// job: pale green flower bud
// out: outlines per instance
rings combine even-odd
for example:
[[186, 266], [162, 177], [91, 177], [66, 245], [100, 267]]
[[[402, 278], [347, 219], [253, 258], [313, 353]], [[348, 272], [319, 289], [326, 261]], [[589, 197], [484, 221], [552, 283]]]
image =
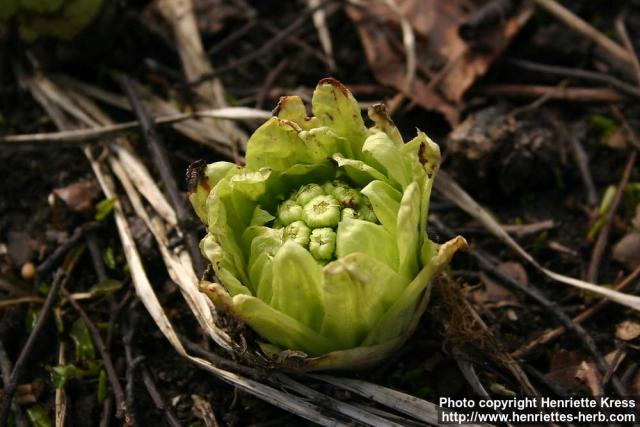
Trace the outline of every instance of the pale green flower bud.
[[309, 250], [312, 256], [318, 260], [323, 261], [331, 260], [334, 256], [336, 244], [336, 233], [330, 228], [326, 227], [324, 228], [316, 228], [311, 233], [309, 246]]
[[331, 182], [329, 181], [322, 185], [323, 191], [324, 189], [325, 194], [329, 195], [333, 195], [333, 193], [335, 189], [335, 185]]
[[340, 206], [334, 197], [325, 195], [320, 195], [312, 199], [304, 206], [302, 216], [307, 225], [312, 228], [327, 227], [331, 227], [337, 225], [340, 220]]
[[378, 220], [374, 212], [371, 207], [366, 206], [362, 205], [357, 211], [357, 218], [363, 220], [373, 222], [375, 223]]
[[284, 240], [292, 240], [304, 247], [308, 247], [310, 240], [311, 229], [302, 221], [295, 221], [287, 226], [284, 231]]
[[280, 223], [285, 226], [302, 219], [303, 210], [302, 206], [294, 201], [289, 199], [282, 203], [278, 208], [278, 219]]
[[353, 219], [357, 218], [357, 212], [352, 208], [343, 208], [341, 212], [341, 220], [349, 219]]
[[325, 193], [321, 186], [317, 184], [308, 184], [301, 187], [297, 194], [296, 200], [299, 205], [304, 206], [310, 201], [317, 196], [324, 195]]

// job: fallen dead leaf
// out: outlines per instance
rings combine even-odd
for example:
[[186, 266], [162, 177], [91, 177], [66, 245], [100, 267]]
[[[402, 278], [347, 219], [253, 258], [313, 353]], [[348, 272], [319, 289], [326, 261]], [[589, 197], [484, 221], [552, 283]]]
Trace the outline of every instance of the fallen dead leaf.
[[637, 268], [640, 263], [640, 232], [633, 232], [626, 235], [615, 244], [613, 248], [613, 258], [630, 270]]
[[[458, 31], [486, 1], [457, 2], [445, 0], [395, 0], [399, 14], [387, 4], [370, 2], [365, 6], [351, 4], [347, 6], [347, 13], [356, 26], [364, 47], [368, 61], [375, 76], [382, 84], [390, 86], [402, 92], [418, 105], [430, 110], [441, 112], [452, 125], [457, 124], [463, 105], [462, 100], [465, 93], [478, 78], [484, 74], [532, 14], [528, 4], [517, 10], [513, 16], [502, 20], [468, 42], [461, 38]], [[416, 75], [408, 89], [406, 83], [407, 67], [400, 26], [403, 19], [408, 21], [415, 35]]]
[[568, 391], [572, 392], [584, 390], [584, 383], [576, 378], [579, 370], [579, 366], [585, 358], [575, 351], [559, 350], [552, 355], [550, 367], [548, 372], [545, 377], [561, 386]]
[[53, 194], [67, 205], [71, 209], [78, 212], [89, 212], [93, 206], [93, 200], [96, 198], [100, 191], [94, 181], [80, 181], [61, 188], [57, 188], [53, 190]]
[[590, 391], [592, 396], [602, 396], [604, 392], [602, 388], [602, 380], [595, 363], [592, 362], [582, 361], [579, 366], [575, 374], [575, 378], [581, 381], [588, 387]]
[[602, 143], [608, 147], [615, 150], [622, 150], [626, 149], [628, 145], [627, 142], [627, 137], [625, 129], [621, 127], [617, 129], [614, 133], [609, 136], [602, 139]]
[[483, 272], [479, 272], [479, 277], [484, 287], [476, 290], [471, 294], [474, 302], [480, 305], [497, 303], [507, 301], [512, 302], [516, 302], [517, 298], [515, 294], [491, 278]]
[[640, 323], [635, 321], [625, 320], [616, 326], [615, 336], [619, 339], [626, 341], [631, 341], [639, 337], [640, 337]]
[[524, 267], [518, 262], [505, 262], [498, 265], [496, 269], [499, 272], [521, 283], [526, 286], [528, 286], [529, 282], [527, 273]]

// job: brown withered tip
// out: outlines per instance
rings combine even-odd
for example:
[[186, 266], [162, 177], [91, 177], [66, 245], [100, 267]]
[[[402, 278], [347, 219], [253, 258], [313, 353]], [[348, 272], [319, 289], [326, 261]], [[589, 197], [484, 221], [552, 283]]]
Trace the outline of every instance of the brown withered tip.
[[345, 96], [349, 96], [350, 95], [350, 91], [340, 82], [334, 78], [332, 77], [326, 77], [328, 78], [324, 78], [319, 81], [318, 86], [322, 85], [323, 84], [329, 84], [335, 87], [341, 91]]
[[390, 120], [390, 116], [388, 112], [388, 109], [386, 105], [382, 103], [377, 103], [370, 106], [371, 110], [375, 113], [380, 115]]
[[281, 110], [283, 105], [291, 96], [281, 96], [279, 99], [277, 104], [275, 108], [271, 112], [273, 116], [277, 116]]
[[194, 193], [202, 177], [203, 172], [206, 166], [206, 162], [201, 159], [193, 162], [188, 166], [186, 173], [186, 177], [187, 189], [189, 193]]
[[377, 103], [369, 107], [368, 114], [369, 112], [369, 117], [373, 120], [374, 115], [386, 121], [391, 124], [394, 123], [389, 113], [388, 109], [386, 105], [382, 103]]

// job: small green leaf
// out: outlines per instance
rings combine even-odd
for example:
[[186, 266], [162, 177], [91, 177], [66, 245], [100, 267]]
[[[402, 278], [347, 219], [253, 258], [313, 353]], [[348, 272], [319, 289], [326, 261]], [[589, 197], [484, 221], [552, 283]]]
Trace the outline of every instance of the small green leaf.
[[606, 189], [601, 201], [599, 208], [599, 213], [602, 215], [606, 215], [612, 206], [614, 197], [616, 192], [616, 187], [613, 185], [609, 185]]
[[36, 322], [37, 322], [38, 314], [35, 310], [30, 309], [27, 313], [26, 317], [25, 318], [25, 328], [28, 334], [30, 334], [35, 326]]
[[592, 126], [597, 128], [602, 131], [601, 136], [604, 139], [612, 135], [617, 131], [619, 126], [615, 121], [608, 117], [601, 115], [595, 114], [590, 116], [589, 122]]
[[70, 335], [73, 341], [74, 341], [76, 361], [83, 365], [87, 365], [87, 363], [95, 358], [95, 349], [90, 334], [86, 325], [82, 319], [78, 319], [74, 323], [71, 330]]
[[105, 400], [106, 399], [108, 390], [107, 389], [107, 378], [106, 371], [104, 369], [100, 370], [100, 371], [98, 383], [97, 394], [97, 399], [100, 404], [102, 404]]
[[101, 221], [105, 219], [113, 210], [116, 202], [116, 198], [109, 198], [101, 201], [96, 204], [96, 208], [95, 219], [97, 221]]
[[72, 364], [67, 365], [61, 365], [50, 368], [52, 381], [55, 387], [59, 389], [64, 387], [70, 379], [75, 378], [79, 378], [84, 376], [84, 371]]
[[108, 268], [112, 270], [116, 268], [116, 264], [114, 252], [112, 247], [108, 246], [103, 252], [102, 257], [103, 255], [103, 260], [105, 264]]
[[115, 293], [123, 287], [122, 282], [114, 279], [107, 279], [106, 281], [100, 282], [93, 286], [89, 291], [93, 297], [108, 295]]
[[38, 292], [42, 295], [46, 296], [48, 293], [51, 287], [48, 283], [44, 282], [40, 284], [38, 288]]
[[35, 405], [27, 409], [27, 416], [32, 427], [51, 427], [52, 425], [51, 421], [43, 409], [40, 405]]
[[60, 307], [56, 307], [53, 311], [55, 324], [56, 324], [56, 328], [57, 332], [61, 334], [62, 333], [64, 332], [65, 328], [63, 317], [63, 312], [61, 308]]

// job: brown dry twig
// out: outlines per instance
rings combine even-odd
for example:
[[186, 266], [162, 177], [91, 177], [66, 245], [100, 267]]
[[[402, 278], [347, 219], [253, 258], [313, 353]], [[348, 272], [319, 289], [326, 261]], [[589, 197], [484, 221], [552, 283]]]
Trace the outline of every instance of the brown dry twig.
[[73, 299], [67, 289], [63, 285], [61, 292], [78, 313], [86, 325], [93, 340], [97, 347], [102, 359], [116, 399], [116, 418], [124, 418], [126, 426], [130, 424], [128, 411], [123, 391], [118, 379], [118, 375], [113, 364], [111, 357], [110, 352], [101, 336], [99, 331], [91, 319], [78, 302]]
[[580, 79], [596, 83], [608, 85], [616, 89], [623, 94], [636, 98], [640, 98], [640, 88], [634, 86], [624, 82], [610, 75], [598, 72], [587, 70], [538, 63], [521, 59], [507, 58], [507, 63], [514, 65], [520, 68], [536, 72]]
[[134, 385], [135, 373], [137, 369], [141, 372], [143, 381], [149, 395], [157, 408], [164, 413], [167, 423], [172, 427], [179, 427], [181, 424], [172, 410], [166, 403], [157, 387], [149, 370], [144, 364], [144, 355], [135, 356], [133, 345], [138, 316], [137, 312], [138, 300], [134, 299], [129, 305], [128, 310], [128, 320], [125, 326], [123, 340], [128, 367], [127, 368], [127, 398], [132, 406], [135, 394]]
[[637, 83], [640, 85], [640, 62], [634, 48], [631, 40], [625, 26], [624, 19], [622, 15], [616, 19], [615, 27], [620, 37], [632, 60], [632, 62], [636, 76]]
[[71, 236], [61, 245], [52, 252], [37, 268], [37, 277], [41, 278], [49, 272], [53, 268], [55, 264], [59, 262], [65, 254], [83, 238], [86, 232], [99, 228], [103, 224], [99, 222], [91, 222], [82, 225], [76, 228]]
[[166, 191], [176, 213], [178, 221], [178, 226], [184, 237], [187, 249], [191, 258], [196, 274], [200, 275], [204, 270], [204, 265], [199, 248], [199, 240], [193, 231], [193, 219], [185, 204], [185, 198], [181, 195], [174, 177], [171, 168], [163, 142], [155, 127], [155, 123], [151, 119], [146, 108], [139, 97], [130, 79], [124, 75], [118, 75], [117, 79], [128, 97], [134, 111], [138, 117], [149, 152], [164, 185]]
[[[63, 143], [75, 143], [82, 144], [103, 138], [117, 136], [125, 132], [139, 128], [140, 124], [137, 120], [127, 122], [85, 129], [77, 129], [33, 134], [15, 135], [6, 135], [0, 136], [0, 145], [9, 146], [16, 145], [23, 148], [25, 144], [33, 144], [38, 146], [42, 144], [54, 142]], [[153, 119], [156, 125], [167, 124], [174, 124], [197, 118], [212, 118], [234, 120], [250, 120], [254, 119], [265, 120], [271, 117], [271, 112], [240, 107], [225, 107], [225, 108], [206, 110], [159, 116]]]
[[176, 416], [168, 405], [158, 389], [149, 370], [146, 365], [142, 365], [141, 371], [144, 384], [157, 409], [163, 411], [168, 424], [172, 427], [180, 427], [181, 425]]
[[483, 95], [513, 97], [516, 98], [537, 98], [544, 96], [551, 100], [560, 100], [574, 102], [617, 103], [625, 102], [626, 98], [618, 92], [609, 88], [586, 88], [549, 86], [541, 85], [519, 84], [489, 84], [477, 88], [475, 92]]

